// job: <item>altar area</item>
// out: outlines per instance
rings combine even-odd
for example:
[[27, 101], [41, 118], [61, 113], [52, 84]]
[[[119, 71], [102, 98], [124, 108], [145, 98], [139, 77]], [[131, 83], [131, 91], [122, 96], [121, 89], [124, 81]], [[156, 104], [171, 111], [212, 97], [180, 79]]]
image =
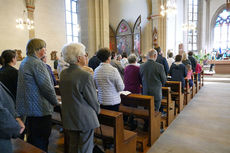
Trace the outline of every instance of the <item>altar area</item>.
[[215, 73], [218, 74], [230, 74], [230, 60], [212, 60], [208, 62], [210, 63], [208, 64], [214, 64], [215, 66]]

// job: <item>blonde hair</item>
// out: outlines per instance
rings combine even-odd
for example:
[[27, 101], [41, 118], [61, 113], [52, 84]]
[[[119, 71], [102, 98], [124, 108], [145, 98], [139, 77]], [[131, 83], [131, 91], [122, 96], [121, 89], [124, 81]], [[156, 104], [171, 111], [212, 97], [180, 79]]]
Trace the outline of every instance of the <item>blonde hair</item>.
[[182, 61], [189, 59], [188, 58], [187, 54], [184, 52], [183, 51], [182, 57]]
[[44, 40], [36, 38], [29, 40], [26, 47], [26, 54], [29, 56], [36, 54], [34, 53], [40, 50], [41, 49], [46, 47], [46, 44]]

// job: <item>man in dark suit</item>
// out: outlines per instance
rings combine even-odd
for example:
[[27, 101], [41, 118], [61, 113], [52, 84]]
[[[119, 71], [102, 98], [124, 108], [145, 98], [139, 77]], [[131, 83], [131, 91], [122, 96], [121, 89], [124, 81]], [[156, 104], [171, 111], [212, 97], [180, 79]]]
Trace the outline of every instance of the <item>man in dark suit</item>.
[[157, 56], [157, 51], [154, 49], [153, 49], [148, 52], [148, 61], [141, 65], [140, 68], [140, 73], [142, 80], [143, 91], [143, 95], [149, 95], [154, 96], [155, 110], [158, 111], [160, 107], [162, 98], [162, 86], [165, 84], [166, 80], [166, 76], [164, 72], [164, 68], [163, 65], [156, 62]]
[[165, 74], [167, 77], [169, 69], [168, 63], [165, 57], [162, 56], [161, 48], [158, 46], [157, 48], [153, 48], [157, 51], [158, 55], [156, 61], [157, 62], [163, 65], [164, 67]]
[[101, 62], [99, 58], [97, 56], [96, 57], [97, 51], [94, 56], [90, 58], [89, 63], [88, 61], [88, 66], [92, 68], [94, 70], [99, 66]]
[[196, 64], [196, 60], [193, 56], [193, 52], [191, 50], [189, 53], [188, 51], [188, 56], [189, 54], [188, 58], [191, 62], [193, 72], [195, 72]]

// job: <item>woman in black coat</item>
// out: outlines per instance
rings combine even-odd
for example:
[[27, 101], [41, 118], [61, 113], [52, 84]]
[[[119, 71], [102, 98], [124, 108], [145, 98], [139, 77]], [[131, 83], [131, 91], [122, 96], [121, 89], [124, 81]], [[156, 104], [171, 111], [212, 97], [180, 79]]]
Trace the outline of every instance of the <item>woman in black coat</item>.
[[17, 61], [16, 56], [16, 52], [13, 50], [4, 50], [1, 56], [3, 65], [1, 69], [0, 70], [0, 80], [10, 91], [14, 97], [15, 100], [16, 96], [17, 86], [18, 74], [18, 70], [15, 68], [13, 67], [15, 66]]
[[182, 92], [184, 92], [185, 83], [185, 79], [184, 79], [187, 75], [187, 70], [185, 66], [181, 61], [182, 60], [182, 56], [181, 55], [177, 55], [175, 58], [175, 61], [170, 68], [169, 73], [170, 77], [171, 75], [171, 80], [174, 81], [181, 81], [182, 83]]

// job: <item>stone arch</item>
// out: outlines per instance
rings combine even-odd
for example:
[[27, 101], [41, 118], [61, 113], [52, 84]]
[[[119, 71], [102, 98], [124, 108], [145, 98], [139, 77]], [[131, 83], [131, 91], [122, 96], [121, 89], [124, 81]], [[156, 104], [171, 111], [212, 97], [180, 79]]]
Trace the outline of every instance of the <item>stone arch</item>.
[[214, 30], [216, 22], [216, 20], [219, 14], [225, 9], [227, 9], [226, 4], [224, 4], [220, 6], [216, 11], [213, 16], [211, 20], [210, 32], [211, 36], [211, 44], [210, 42], [211, 46], [209, 47], [213, 48], [214, 38]]

